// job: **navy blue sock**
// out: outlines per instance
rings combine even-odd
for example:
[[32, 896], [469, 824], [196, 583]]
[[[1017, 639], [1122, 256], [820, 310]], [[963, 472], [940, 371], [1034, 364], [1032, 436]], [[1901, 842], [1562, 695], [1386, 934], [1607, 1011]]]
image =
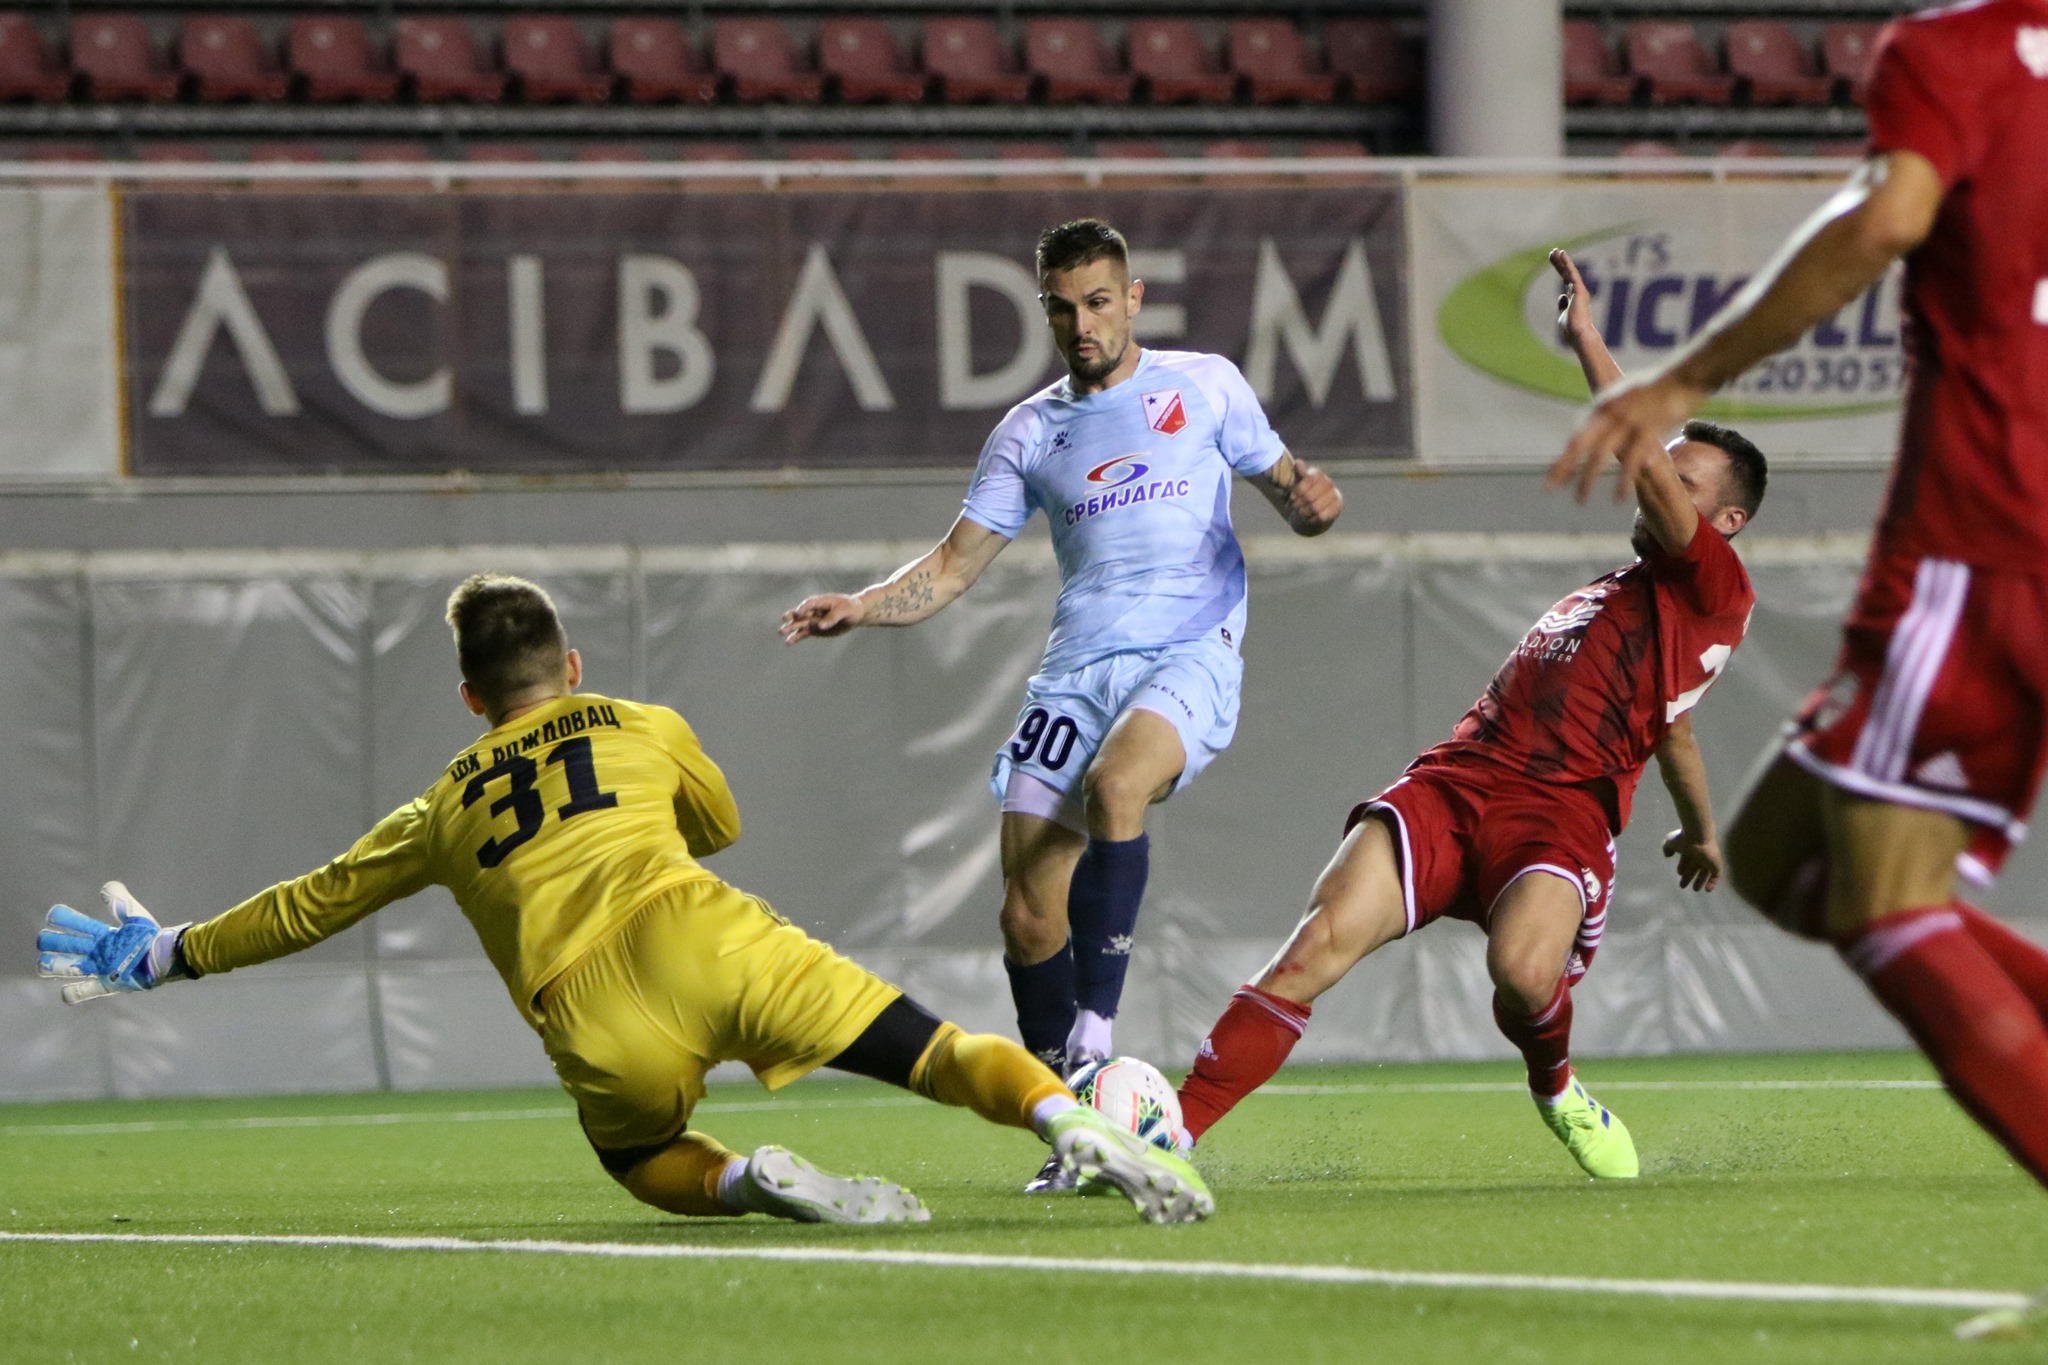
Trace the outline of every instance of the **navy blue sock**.
[[1020, 966], [1004, 957], [1017, 1014], [1019, 1035], [1025, 1049], [1063, 1075], [1066, 1041], [1076, 1019], [1074, 947], [1071, 940], [1049, 959], [1029, 966]]
[[1075, 959], [1077, 1005], [1107, 1019], [1116, 1015], [1131, 952], [1132, 938], [1149, 871], [1149, 837], [1143, 834], [1129, 841], [1091, 840], [1075, 867], [1068, 898], [1068, 913]]

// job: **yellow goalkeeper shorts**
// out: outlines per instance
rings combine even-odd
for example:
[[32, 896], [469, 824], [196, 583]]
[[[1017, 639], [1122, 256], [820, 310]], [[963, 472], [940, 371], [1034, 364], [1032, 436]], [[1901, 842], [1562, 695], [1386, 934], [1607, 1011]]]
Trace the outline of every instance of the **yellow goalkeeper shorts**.
[[842, 1053], [902, 992], [795, 927], [760, 900], [713, 878], [665, 891], [634, 914], [618, 933], [592, 950], [539, 992], [542, 1040], [562, 1085], [577, 1103], [585, 1132], [599, 1152], [658, 1147], [679, 1136], [705, 1091], [705, 1074], [718, 1062], [741, 1060], [772, 1090], [797, 1079]]

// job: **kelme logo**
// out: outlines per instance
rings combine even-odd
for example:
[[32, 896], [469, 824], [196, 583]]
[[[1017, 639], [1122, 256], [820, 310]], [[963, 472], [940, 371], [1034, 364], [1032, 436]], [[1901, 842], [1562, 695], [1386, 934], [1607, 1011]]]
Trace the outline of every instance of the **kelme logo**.
[[[1630, 374], [1654, 366], [1692, 338], [1747, 283], [1747, 276], [1721, 273], [1711, 226], [1671, 227], [1638, 224], [1612, 226], [1565, 242], [1587, 282], [1595, 320], [1618, 363]], [[1760, 364], [1700, 410], [1703, 416], [1726, 420], [1776, 420], [1854, 416], [1896, 408], [1905, 380], [1899, 339], [1896, 271], [1832, 317], [1815, 326], [1796, 346]], [[1437, 313], [1437, 331], [1449, 349], [1468, 365], [1517, 388], [1577, 404], [1585, 402], [1588, 388], [1576, 359], [1554, 337], [1556, 301], [1563, 289], [1547, 258], [1556, 241], [1543, 241], [1508, 256], [1462, 279], [1444, 299]]]

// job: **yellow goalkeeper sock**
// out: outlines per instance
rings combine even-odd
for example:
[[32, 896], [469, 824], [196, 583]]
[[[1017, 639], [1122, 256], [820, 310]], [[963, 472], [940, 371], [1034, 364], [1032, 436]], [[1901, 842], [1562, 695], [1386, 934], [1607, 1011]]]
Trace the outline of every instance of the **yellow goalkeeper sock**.
[[944, 1023], [911, 1071], [910, 1084], [913, 1091], [943, 1104], [968, 1108], [990, 1122], [1033, 1130], [1033, 1110], [1048, 1097], [1070, 1094], [1054, 1073], [1017, 1043], [996, 1035], [965, 1033], [954, 1024]]
[[743, 1159], [706, 1134], [686, 1131], [668, 1146], [617, 1177], [622, 1185], [639, 1200], [669, 1213], [691, 1216], [736, 1216], [743, 1211], [728, 1206], [719, 1196], [719, 1179], [732, 1161]]

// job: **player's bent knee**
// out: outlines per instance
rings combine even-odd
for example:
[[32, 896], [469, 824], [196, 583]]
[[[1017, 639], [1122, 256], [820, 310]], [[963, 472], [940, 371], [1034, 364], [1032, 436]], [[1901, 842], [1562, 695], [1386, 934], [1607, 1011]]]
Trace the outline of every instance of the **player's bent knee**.
[[1083, 780], [1084, 799], [1091, 810], [1099, 810], [1114, 817], [1141, 818], [1154, 795], [1153, 787], [1143, 778], [1134, 776], [1119, 766], [1097, 764], [1089, 769]]
[[999, 927], [1007, 955], [1019, 966], [1034, 965], [1057, 953], [1067, 940], [1069, 929], [1063, 914], [1056, 917], [1033, 905], [1020, 895], [1007, 896], [999, 915]]

